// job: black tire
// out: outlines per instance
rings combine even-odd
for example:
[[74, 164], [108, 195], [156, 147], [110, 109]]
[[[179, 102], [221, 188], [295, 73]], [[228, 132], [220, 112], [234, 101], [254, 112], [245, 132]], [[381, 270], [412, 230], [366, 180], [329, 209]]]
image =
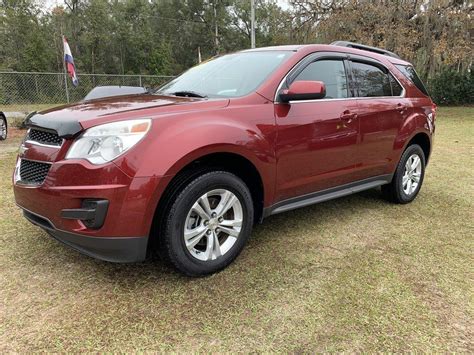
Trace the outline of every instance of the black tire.
[[[390, 202], [401, 204], [405, 204], [414, 200], [420, 191], [424, 178], [426, 162], [424, 152], [420, 146], [416, 144], [413, 144], [406, 148], [406, 149], [402, 155], [392, 180], [391, 183], [382, 186], [382, 195]], [[417, 187], [412, 193], [408, 194], [403, 190], [403, 177], [405, 173], [405, 166], [409, 158], [415, 154], [421, 159], [421, 173]]]
[[0, 115], [0, 140], [5, 140], [7, 139], [8, 131], [7, 121], [5, 117], [1, 113]]
[[[180, 272], [188, 276], [197, 277], [208, 275], [220, 271], [226, 267], [239, 255], [246, 243], [252, 231], [254, 211], [252, 197], [248, 188], [240, 178], [229, 172], [216, 170], [204, 172], [187, 183], [176, 187], [177, 191], [173, 193], [163, 212], [162, 225], [159, 237], [158, 251], [162, 258], [173, 266]], [[186, 246], [184, 239], [184, 231], [186, 219], [194, 203], [204, 194], [215, 189], [224, 189], [232, 192], [241, 204], [243, 221], [239, 234], [235, 242], [227, 252], [214, 260], [202, 261], [193, 256]]]

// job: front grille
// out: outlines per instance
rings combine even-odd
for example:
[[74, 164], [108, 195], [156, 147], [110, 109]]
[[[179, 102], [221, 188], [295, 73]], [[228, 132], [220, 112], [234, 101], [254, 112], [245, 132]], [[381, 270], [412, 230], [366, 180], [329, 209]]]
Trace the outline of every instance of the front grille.
[[49, 171], [51, 164], [22, 159], [20, 163], [20, 175], [19, 173], [20, 182], [26, 184], [36, 184], [38, 185], [43, 183]]
[[26, 139], [27, 141], [31, 141], [46, 145], [61, 146], [62, 142], [63, 142], [62, 138], [59, 137], [57, 133], [35, 129], [31, 128], [28, 133]]

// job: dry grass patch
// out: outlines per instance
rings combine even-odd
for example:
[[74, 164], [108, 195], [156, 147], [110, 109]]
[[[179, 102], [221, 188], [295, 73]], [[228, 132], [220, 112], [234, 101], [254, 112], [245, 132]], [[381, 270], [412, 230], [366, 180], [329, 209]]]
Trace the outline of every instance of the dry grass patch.
[[40, 111], [48, 109], [56, 106], [60, 106], [62, 104], [13, 104], [9, 105], [0, 105], [0, 111], [7, 112], [15, 112], [28, 113], [34, 111]]
[[385, 203], [376, 190], [271, 217], [256, 228], [248, 246], [234, 264], [219, 274], [203, 279], [190, 279], [180, 276], [159, 263], [120, 265], [93, 260], [61, 245], [23, 219], [13, 200], [10, 177], [16, 153], [6, 151], [4, 141], [0, 145], [0, 185], [0, 303], [0, 351], [181, 351], [389, 351], [449, 351], [474, 352], [474, 325], [473, 182], [474, 108], [444, 108], [439, 111], [435, 148], [421, 193], [414, 203], [403, 206]]

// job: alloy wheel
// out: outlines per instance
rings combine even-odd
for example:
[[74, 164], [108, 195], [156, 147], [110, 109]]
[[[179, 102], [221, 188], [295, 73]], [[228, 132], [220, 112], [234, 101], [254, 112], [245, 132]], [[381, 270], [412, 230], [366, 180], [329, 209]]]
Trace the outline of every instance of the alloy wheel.
[[240, 234], [243, 221], [243, 212], [242, 205], [237, 196], [229, 190], [223, 189], [215, 189], [204, 194], [194, 203], [187, 215], [184, 228], [184, 242], [189, 253], [195, 258], [202, 261], [209, 261], [218, 259], [227, 253], [235, 244]]
[[402, 179], [402, 184], [403, 190], [406, 195], [412, 195], [417, 189], [421, 178], [422, 170], [422, 162], [420, 157], [416, 154], [412, 154], [407, 160], [405, 164], [405, 168], [404, 173]]
[[2, 118], [0, 118], [0, 137], [2, 140], [6, 139], [7, 129], [5, 120]]

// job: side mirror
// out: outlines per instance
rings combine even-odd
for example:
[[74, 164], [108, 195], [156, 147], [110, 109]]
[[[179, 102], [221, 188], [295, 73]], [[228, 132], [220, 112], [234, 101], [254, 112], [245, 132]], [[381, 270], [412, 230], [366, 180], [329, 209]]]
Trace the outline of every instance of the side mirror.
[[320, 81], [296, 81], [291, 84], [289, 88], [284, 90], [280, 92], [279, 96], [282, 102], [287, 102], [295, 100], [306, 100], [321, 99], [325, 97], [326, 91], [324, 82]]

